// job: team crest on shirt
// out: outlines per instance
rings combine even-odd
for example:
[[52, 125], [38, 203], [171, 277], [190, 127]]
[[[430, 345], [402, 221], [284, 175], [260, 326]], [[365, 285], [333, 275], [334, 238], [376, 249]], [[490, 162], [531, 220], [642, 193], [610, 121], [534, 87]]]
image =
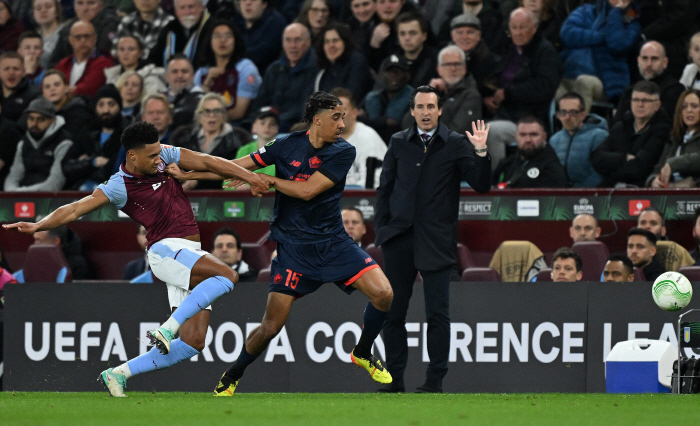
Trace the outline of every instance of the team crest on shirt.
[[157, 170], [159, 172], [163, 172], [165, 168], [166, 167], [164, 162], [162, 162], [158, 165]]
[[313, 157], [309, 159], [309, 163], [310, 167], [316, 169], [320, 167], [322, 163], [322, 161], [316, 156]]

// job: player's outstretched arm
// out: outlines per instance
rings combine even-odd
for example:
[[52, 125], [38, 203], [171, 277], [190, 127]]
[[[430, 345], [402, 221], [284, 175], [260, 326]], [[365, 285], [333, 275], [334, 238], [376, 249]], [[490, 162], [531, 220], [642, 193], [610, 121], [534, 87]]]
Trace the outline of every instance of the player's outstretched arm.
[[257, 174], [250, 171], [240, 165], [236, 162], [202, 153], [200, 153], [181, 148], [180, 153], [180, 167], [194, 171], [207, 172], [211, 172], [222, 177], [242, 180], [250, 185], [253, 194], [260, 196], [270, 188], [270, 183], [266, 175]]
[[80, 217], [86, 214], [99, 209], [110, 203], [109, 200], [102, 190], [96, 189], [92, 194], [72, 203], [60, 207], [40, 221], [35, 223], [21, 222], [1, 225], [6, 229], [16, 229], [20, 232], [31, 235], [35, 232], [55, 228], [59, 226], [67, 224], [76, 220]]
[[333, 187], [335, 183], [323, 174], [315, 171], [307, 181], [293, 181], [285, 180], [274, 177], [269, 177], [273, 183], [272, 185], [276, 190], [281, 192], [286, 195], [308, 201], [312, 199], [321, 193]]
[[173, 162], [166, 167], [164, 171], [176, 179], [180, 181], [195, 180], [223, 180], [227, 178], [211, 172], [190, 171], [186, 172], [180, 169], [178, 165]]

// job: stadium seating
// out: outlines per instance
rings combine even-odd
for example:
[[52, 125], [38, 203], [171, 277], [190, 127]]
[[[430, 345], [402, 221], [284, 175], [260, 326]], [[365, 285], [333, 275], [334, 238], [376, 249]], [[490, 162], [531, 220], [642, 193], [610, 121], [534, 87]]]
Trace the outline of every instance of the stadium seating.
[[686, 249], [675, 242], [671, 241], [658, 241], [656, 245], [657, 251], [657, 257], [660, 263], [664, 266], [667, 271], [678, 271], [680, 268], [694, 265], [695, 261]]
[[457, 244], [458, 259], [458, 263], [461, 271], [467, 270], [465, 269], [476, 266], [475, 262], [468, 247], [461, 243]]
[[536, 276], [536, 280], [534, 281], [541, 282], [551, 282], [552, 280], [551, 276], [552, 270], [551, 268], [544, 268], [540, 270]]
[[270, 267], [259, 270], [256, 282], [264, 283], [268, 283], [270, 282], [270, 278], [271, 272]]
[[678, 272], [686, 276], [687, 277], [689, 281], [693, 282], [700, 281], [700, 266], [684, 266], [686, 267], [681, 267]]
[[463, 272], [461, 277], [461, 281], [466, 282], [496, 282], [500, 281], [500, 276], [494, 269], [486, 267], [467, 267]]
[[374, 244], [370, 244], [364, 249], [366, 252], [368, 254], [373, 258], [380, 267], [380, 268], [384, 269], [383, 254], [381, 248], [377, 247], [376, 248]]
[[270, 257], [271, 253], [265, 245], [257, 243], [242, 243], [241, 248], [243, 251], [242, 260], [246, 262], [252, 268], [259, 271], [266, 268], [269, 268], [270, 264]]
[[72, 281], [72, 274], [69, 266], [60, 246], [49, 244], [36, 244], [29, 247], [25, 260], [24, 277], [25, 282], [58, 282], [60, 283]]
[[581, 257], [583, 265], [583, 281], [600, 281], [600, 277], [605, 265], [607, 259], [609, 255], [609, 251], [606, 245], [599, 241], [584, 241], [574, 243], [571, 249]]

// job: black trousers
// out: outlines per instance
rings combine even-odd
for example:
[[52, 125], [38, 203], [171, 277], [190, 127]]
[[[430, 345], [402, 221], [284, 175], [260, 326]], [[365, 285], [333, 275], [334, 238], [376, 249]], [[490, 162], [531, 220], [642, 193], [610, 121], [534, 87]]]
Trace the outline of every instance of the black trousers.
[[413, 232], [409, 231], [394, 238], [382, 245], [385, 273], [392, 286], [394, 295], [392, 304], [384, 325], [383, 332], [387, 361], [386, 366], [393, 378], [394, 384], [402, 386], [408, 357], [406, 322], [406, 316], [417, 273], [420, 272], [423, 280], [427, 326], [427, 348], [430, 361], [426, 374], [426, 382], [441, 387], [442, 381], [448, 370], [447, 366], [450, 346], [449, 290], [451, 268], [434, 271], [416, 269], [414, 263]]

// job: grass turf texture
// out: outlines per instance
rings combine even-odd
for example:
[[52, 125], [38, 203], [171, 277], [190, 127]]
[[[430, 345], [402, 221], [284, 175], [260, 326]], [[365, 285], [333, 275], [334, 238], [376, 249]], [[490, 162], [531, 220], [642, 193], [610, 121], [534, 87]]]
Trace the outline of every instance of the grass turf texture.
[[130, 392], [128, 398], [112, 398], [104, 393], [54, 393], [0, 392], [0, 422], [4, 425], [69, 425], [93, 424], [102, 426], [113, 425], [203, 425], [212, 424], [308, 426], [363, 425], [454, 425], [467, 424], [490, 425], [539, 425], [543, 424], [574, 425], [592, 425], [613, 424], [617, 425], [665, 424], [678, 421], [689, 425], [700, 421], [699, 395], [524, 394], [448, 394], [436, 395], [414, 394], [238, 394], [232, 398], [214, 398], [210, 394], [196, 393], [150, 393]]

